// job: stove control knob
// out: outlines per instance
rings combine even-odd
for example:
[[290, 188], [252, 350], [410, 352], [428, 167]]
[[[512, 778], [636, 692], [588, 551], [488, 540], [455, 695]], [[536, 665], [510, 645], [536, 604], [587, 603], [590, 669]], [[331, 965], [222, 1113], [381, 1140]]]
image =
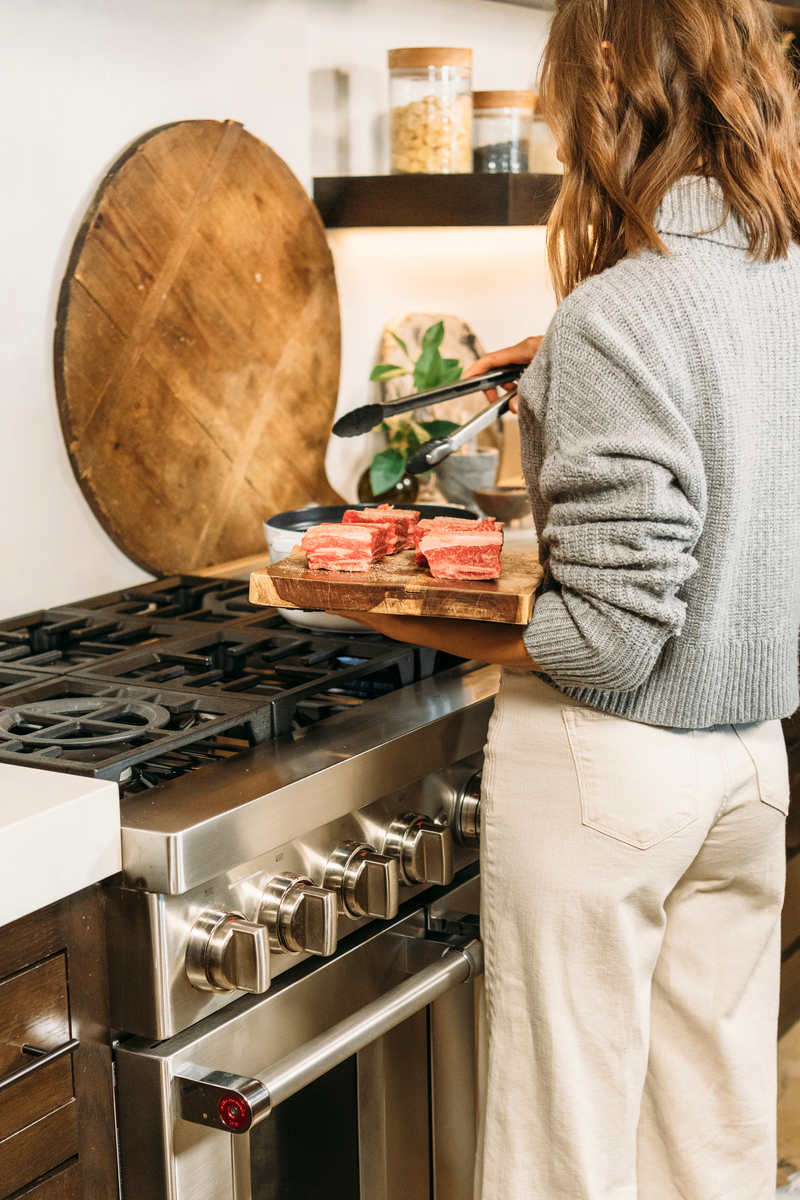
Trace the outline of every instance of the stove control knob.
[[337, 897], [333, 891], [315, 886], [311, 878], [287, 874], [272, 877], [263, 894], [258, 920], [268, 930], [270, 946], [273, 952], [294, 955], [306, 952], [321, 956], [330, 956], [335, 952], [337, 945]]
[[376, 853], [371, 845], [349, 840], [337, 847], [329, 859], [325, 874], [324, 885], [333, 889], [338, 895], [340, 912], [354, 920], [366, 916], [388, 919], [394, 918], [398, 910], [399, 871], [396, 859]]
[[386, 854], [396, 858], [399, 865], [402, 882], [408, 885], [427, 883], [443, 885], [451, 882], [454, 874], [452, 835], [449, 826], [439, 826], [427, 816], [410, 813], [402, 816], [394, 821], [387, 832], [384, 848]]
[[455, 839], [459, 844], [472, 849], [478, 849], [480, 844], [481, 818], [481, 772], [477, 771], [468, 781], [459, 792], [454, 806], [453, 817], [453, 830]]
[[202, 913], [191, 930], [185, 958], [185, 967], [190, 983], [198, 990], [225, 993], [237, 990], [260, 994], [268, 990], [270, 983], [270, 958], [268, 933], [261, 925], [247, 921], [241, 913], [210, 909]]

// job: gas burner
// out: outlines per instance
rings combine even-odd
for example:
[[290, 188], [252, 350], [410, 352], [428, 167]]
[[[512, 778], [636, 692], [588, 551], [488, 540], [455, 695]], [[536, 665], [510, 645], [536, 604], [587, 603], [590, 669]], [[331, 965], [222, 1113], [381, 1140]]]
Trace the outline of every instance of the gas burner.
[[359, 707], [459, 661], [420, 647], [410, 647], [372, 633], [355, 637], [300, 630], [288, 624], [275, 610], [249, 604], [247, 581], [177, 576], [66, 606], [0, 622], [0, 761], [118, 780], [126, 796], [146, 791], [172, 778], [203, 768], [267, 739], [291, 734], [333, 715]]
[[326, 705], [333, 703], [337, 712], [342, 706], [335, 698], [345, 696], [360, 702], [395, 690], [417, 677], [413, 649], [387, 640], [375, 641], [336, 639], [330, 637], [269, 630], [266, 638], [260, 630], [227, 628], [115, 656], [80, 673], [83, 678], [112, 680], [118, 684], [183, 688], [206, 695], [239, 695], [270, 704], [273, 712], [273, 726], [276, 736], [308, 722], [307, 712], [294, 712], [300, 700], [323, 693]]
[[167, 753], [128, 768], [120, 780], [120, 790], [122, 797], [126, 798], [149, 790], [165, 782], [224, 760], [248, 748], [248, 742], [225, 735], [201, 739], [180, 750]]
[[[96, 597], [81, 602], [76, 607], [106, 614], [114, 613], [130, 617], [185, 621], [193, 625], [201, 624], [220, 625], [248, 623], [252, 619], [265, 619], [265, 607], [252, 604], [248, 599], [249, 582], [240, 580], [229, 580], [190, 576], [172, 576], [152, 583]], [[282, 620], [273, 610], [267, 610], [276, 624]]]
[[274, 736], [270, 708], [235, 697], [202, 697], [187, 691], [179, 693], [146, 688], [120, 687], [74, 677], [40, 678], [34, 684], [4, 694], [0, 702], [0, 761], [43, 767], [119, 781], [126, 769], [166, 756], [187, 745], [226, 735], [227, 744], [237, 752]]
[[147, 621], [117, 617], [106, 619], [99, 615], [65, 608], [61, 610], [46, 610], [0, 623], [0, 663], [13, 663], [23, 668], [53, 674], [67, 674], [90, 666], [99, 659], [118, 654], [124, 650], [155, 643], [192, 632], [194, 627], [175, 622]]
[[100, 697], [70, 697], [25, 705], [0, 712], [0, 747], [25, 752], [24, 748], [49, 748], [51, 753], [59, 752], [65, 745], [71, 749], [113, 745], [130, 740], [132, 729], [140, 737], [168, 725], [171, 715], [169, 710], [160, 705], [134, 700], [110, 700]]

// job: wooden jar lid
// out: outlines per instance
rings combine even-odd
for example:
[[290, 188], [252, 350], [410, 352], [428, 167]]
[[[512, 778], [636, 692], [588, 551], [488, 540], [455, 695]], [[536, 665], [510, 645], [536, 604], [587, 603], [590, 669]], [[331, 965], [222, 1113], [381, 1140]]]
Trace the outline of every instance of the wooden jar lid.
[[467, 48], [437, 47], [413, 47], [388, 50], [388, 65], [390, 69], [441, 67], [449, 66], [465, 68], [471, 68], [473, 52]]
[[536, 93], [529, 90], [490, 90], [473, 92], [473, 106], [474, 110], [500, 108], [519, 108], [531, 112], [536, 111], [537, 101]]

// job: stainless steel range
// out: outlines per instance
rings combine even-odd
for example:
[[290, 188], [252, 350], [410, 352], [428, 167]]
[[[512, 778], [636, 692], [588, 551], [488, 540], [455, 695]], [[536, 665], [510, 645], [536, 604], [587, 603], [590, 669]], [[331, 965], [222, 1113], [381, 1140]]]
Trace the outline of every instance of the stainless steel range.
[[499, 672], [371, 635], [336, 636], [292, 628], [275, 612], [249, 605], [246, 583], [178, 577], [0, 623], [0, 760], [116, 779], [122, 795], [123, 878], [107, 887], [108, 941], [116, 1056], [122, 1183], [124, 1200], [288, 1200], [317, 1194], [331, 1200], [462, 1200], [470, 1195], [477, 1108], [476, 983], [482, 973], [478, 925], [479, 770]]

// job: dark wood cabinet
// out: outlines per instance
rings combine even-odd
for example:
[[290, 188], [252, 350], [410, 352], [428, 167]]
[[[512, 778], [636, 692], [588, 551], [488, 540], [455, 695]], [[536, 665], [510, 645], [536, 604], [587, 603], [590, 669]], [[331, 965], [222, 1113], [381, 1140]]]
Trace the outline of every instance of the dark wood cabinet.
[[[116, 1200], [118, 1189], [102, 889], [96, 885], [0, 929], [0, 1083], [20, 1069], [34, 1067], [16, 1082], [0, 1089], [0, 1200]], [[36, 1058], [75, 1039], [77, 1046], [62, 1057], [36, 1068]]]

